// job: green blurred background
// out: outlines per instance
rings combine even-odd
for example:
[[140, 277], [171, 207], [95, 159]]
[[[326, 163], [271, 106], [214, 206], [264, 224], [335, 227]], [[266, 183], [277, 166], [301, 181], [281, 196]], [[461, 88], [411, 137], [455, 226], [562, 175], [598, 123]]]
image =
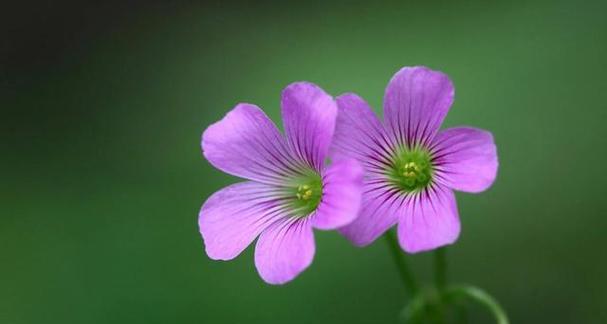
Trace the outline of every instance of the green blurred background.
[[[92, 4], [39, 2], [2, 10], [3, 39], [0, 43], [0, 136], [0, 324], [53, 323], [395, 323], [406, 294], [382, 239], [364, 250], [352, 246], [335, 232], [316, 232], [317, 250], [313, 265], [293, 282], [281, 287], [265, 285], [255, 271], [251, 248], [230, 263], [207, 259], [197, 227], [197, 211], [210, 193], [238, 180], [211, 167], [200, 155], [199, 135], [211, 123], [219, 119], [238, 102], [252, 102], [262, 107], [279, 125], [279, 92], [292, 81], [305, 80], [317, 83], [334, 96], [350, 90], [362, 95], [380, 113], [384, 88], [392, 75], [403, 65], [425, 65], [448, 73], [456, 85], [456, 100], [444, 126], [471, 125], [493, 131], [498, 147], [501, 168], [493, 188], [479, 195], [457, 194], [463, 228], [460, 240], [448, 250], [451, 281], [475, 283], [494, 294], [504, 305], [514, 323], [607, 323], [607, 212], [605, 160], [607, 156], [607, 3], [570, 1], [448, 2], [421, 4], [417, 2], [371, 3], [181, 3], [141, 2]], [[431, 280], [431, 254], [420, 254], [409, 258], [418, 276], [425, 281]], [[492, 323], [482, 309], [471, 307], [473, 323]]]

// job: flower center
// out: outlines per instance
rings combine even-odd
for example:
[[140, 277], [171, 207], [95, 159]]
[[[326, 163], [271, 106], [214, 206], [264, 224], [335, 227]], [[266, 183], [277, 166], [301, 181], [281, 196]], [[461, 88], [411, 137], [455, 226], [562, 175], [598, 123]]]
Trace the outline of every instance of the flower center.
[[430, 155], [426, 150], [418, 148], [413, 149], [399, 149], [392, 159], [392, 165], [388, 168], [387, 173], [389, 180], [401, 190], [407, 192], [413, 192], [418, 191], [426, 187], [431, 181], [433, 172]]
[[321, 201], [322, 193], [322, 178], [315, 172], [310, 172], [310, 173], [295, 180], [294, 183], [293, 198], [291, 202], [292, 207], [298, 217], [306, 216], [315, 211]]

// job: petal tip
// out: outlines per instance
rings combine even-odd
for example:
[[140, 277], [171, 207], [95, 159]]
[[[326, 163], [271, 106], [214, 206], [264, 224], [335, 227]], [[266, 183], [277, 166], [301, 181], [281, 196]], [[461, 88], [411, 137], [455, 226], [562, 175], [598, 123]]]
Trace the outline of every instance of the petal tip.
[[283, 98], [286, 96], [299, 94], [301, 93], [306, 94], [310, 94], [310, 92], [319, 94], [323, 94], [329, 96], [322, 88], [314, 83], [306, 81], [296, 81], [288, 85], [283, 89], [282, 94]]
[[401, 242], [400, 244], [402, 249], [406, 252], [410, 254], [415, 254], [420, 253], [427, 252], [447, 246], [452, 245], [457, 241], [459, 235], [452, 238], [448, 239], [443, 242], [439, 244], [432, 244], [428, 245], [422, 244], [418, 245], [409, 243]]
[[347, 110], [351, 110], [360, 107], [365, 107], [370, 110], [371, 109], [367, 102], [363, 98], [357, 94], [352, 92], [344, 93], [335, 98], [336, 105], [339, 111]]
[[315, 252], [315, 245], [312, 227], [308, 222], [298, 222], [287, 221], [275, 223], [264, 231], [257, 240], [254, 257], [255, 261], [255, 266], [259, 275], [266, 283], [274, 285], [282, 285], [294, 279], [298, 276], [311, 265]]
[[429, 240], [420, 239], [416, 240], [411, 240], [406, 238], [399, 232], [399, 244], [404, 251], [410, 254], [414, 254], [426, 252], [430, 251], [446, 246], [454, 244], [458, 240], [460, 232], [459, 222], [455, 229], [442, 237], [435, 237]]
[[357, 247], [362, 248], [368, 246], [374, 242], [381, 234], [374, 237], [359, 235], [358, 231], [352, 231], [352, 227], [346, 226], [339, 229], [338, 232], [343, 236], [353, 245]]
[[447, 74], [443, 72], [438, 70], [434, 70], [425, 66], [415, 66], [411, 67], [404, 67], [394, 74], [389, 83], [389, 85], [394, 84], [394, 82], [401, 82], [406, 79], [415, 79], [416, 82], [426, 82], [439, 84], [443, 84], [448, 90], [448, 97], [453, 98], [454, 94], [454, 87], [453, 83], [450, 78]]
[[341, 101], [352, 100], [363, 100], [357, 93], [351, 92], [347, 92], [339, 95], [335, 98], [338, 103]]
[[444, 166], [444, 177], [446, 185], [455, 190], [473, 193], [480, 193], [490, 188], [496, 180], [499, 167], [497, 151], [497, 147], [492, 133], [486, 130], [467, 126], [448, 128], [440, 132], [436, 139], [437, 147], [442, 151], [440, 161]]

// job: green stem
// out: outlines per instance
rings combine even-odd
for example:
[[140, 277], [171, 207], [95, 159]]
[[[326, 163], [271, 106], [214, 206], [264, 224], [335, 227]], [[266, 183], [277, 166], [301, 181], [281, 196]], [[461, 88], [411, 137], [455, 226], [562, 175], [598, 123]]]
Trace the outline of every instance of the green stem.
[[457, 305], [455, 305], [457, 314], [456, 313], [457, 319], [457, 323], [463, 324], [467, 324], [468, 322], [468, 316], [467, 311], [465, 305], [459, 304]]
[[434, 276], [437, 289], [440, 294], [444, 290], [446, 285], [447, 279], [447, 269], [446, 252], [446, 248], [443, 247], [435, 250], [434, 254], [435, 266], [435, 271]]
[[391, 252], [394, 261], [399, 271], [402, 280], [411, 297], [417, 295], [418, 291], [418, 287], [415, 279], [412, 273], [409, 268], [406, 260], [405, 255], [402, 251], [395, 235], [392, 231], [388, 230], [384, 236]]
[[439, 304], [437, 310], [439, 313], [439, 322], [444, 324], [445, 318], [446, 307], [446, 302], [442, 295], [444, 291], [446, 285], [447, 277], [447, 273], [446, 248], [442, 247], [444, 248], [439, 248], [434, 251], [434, 261], [435, 265], [434, 274], [435, 283], [439, 298]]
[[505, 312], [498, 302], [489, 294], [477, 287], [465, 285], [458, 286], [453, 286], [446, 289], [443, 296], [448, 299], [457, 299], [462, 298], [477, 302], [478, 303], [492, 313], [498, 324], [509, 324], [509, 321]]
[[403, 309], [400, 314], [400, 320], [404, 323], [409, 324], [420, 323], [422, 320], [425, 313], [427, 306], [428, 308], [426, 297], [424, 294], [419, 294], [412, 297], [408, 303]]

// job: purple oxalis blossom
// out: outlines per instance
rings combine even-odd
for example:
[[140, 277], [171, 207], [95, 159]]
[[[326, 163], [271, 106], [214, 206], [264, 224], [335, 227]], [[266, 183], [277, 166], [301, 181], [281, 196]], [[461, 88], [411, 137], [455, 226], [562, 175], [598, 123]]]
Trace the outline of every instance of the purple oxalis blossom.
[[255, 263], [260, 276], [268, 283], [281, 284], [291, 280], [311, 264], [315, 250], [313, 228], [326, 230], [341, 227], [351, 222], [357, 215], [361, 199], [363, 170], [355, 159], [338, 159], [329, 166], [324, 165], [334, 131], [337, 114], [337, 106], [335, 100], [314, 84], [301, 82], [289, 85], [282, 93], [281, 105], [286, 137], [282, 135], [270, 119], [256, 105], [240, 103], [221, 120], [206, 129], [202, 137], [202, 148], [204, 156], [215, 167], [227, 173], [250, 180], [229, 186], [215, 193], [203, 204], [199, 216], [199, 226], [209, 258], [220, 260], [229, 260], [235, 258], [259, 235], [255, 249]]
[[460, 231], [460, 223], [453, 190], [476, 193], [487, 189], [493, 182], [496, 176], [498, 164], [495, 144], [491, 133], [476, 128], [459, 127], [438, 131], [453, 101], [455, 88], [445, 74], [422, 67], [405, 67], [395, 74], [386, 88], [384, 99], [384, 119], [383, 123], [376, 117], [366, 102], [355, 94], [345, 94], [337, 98], [339, 112], [331, 154], [335, 157], [350, 157], [361, 161], [365, 170], [365, 176], [361, 208], [359, 217], [339, 231], [358, 246], [368, 245], [396, 223], [399, 242], [404, 250], [411, 253], [429, 250], [452, 243], [457, 239]]

